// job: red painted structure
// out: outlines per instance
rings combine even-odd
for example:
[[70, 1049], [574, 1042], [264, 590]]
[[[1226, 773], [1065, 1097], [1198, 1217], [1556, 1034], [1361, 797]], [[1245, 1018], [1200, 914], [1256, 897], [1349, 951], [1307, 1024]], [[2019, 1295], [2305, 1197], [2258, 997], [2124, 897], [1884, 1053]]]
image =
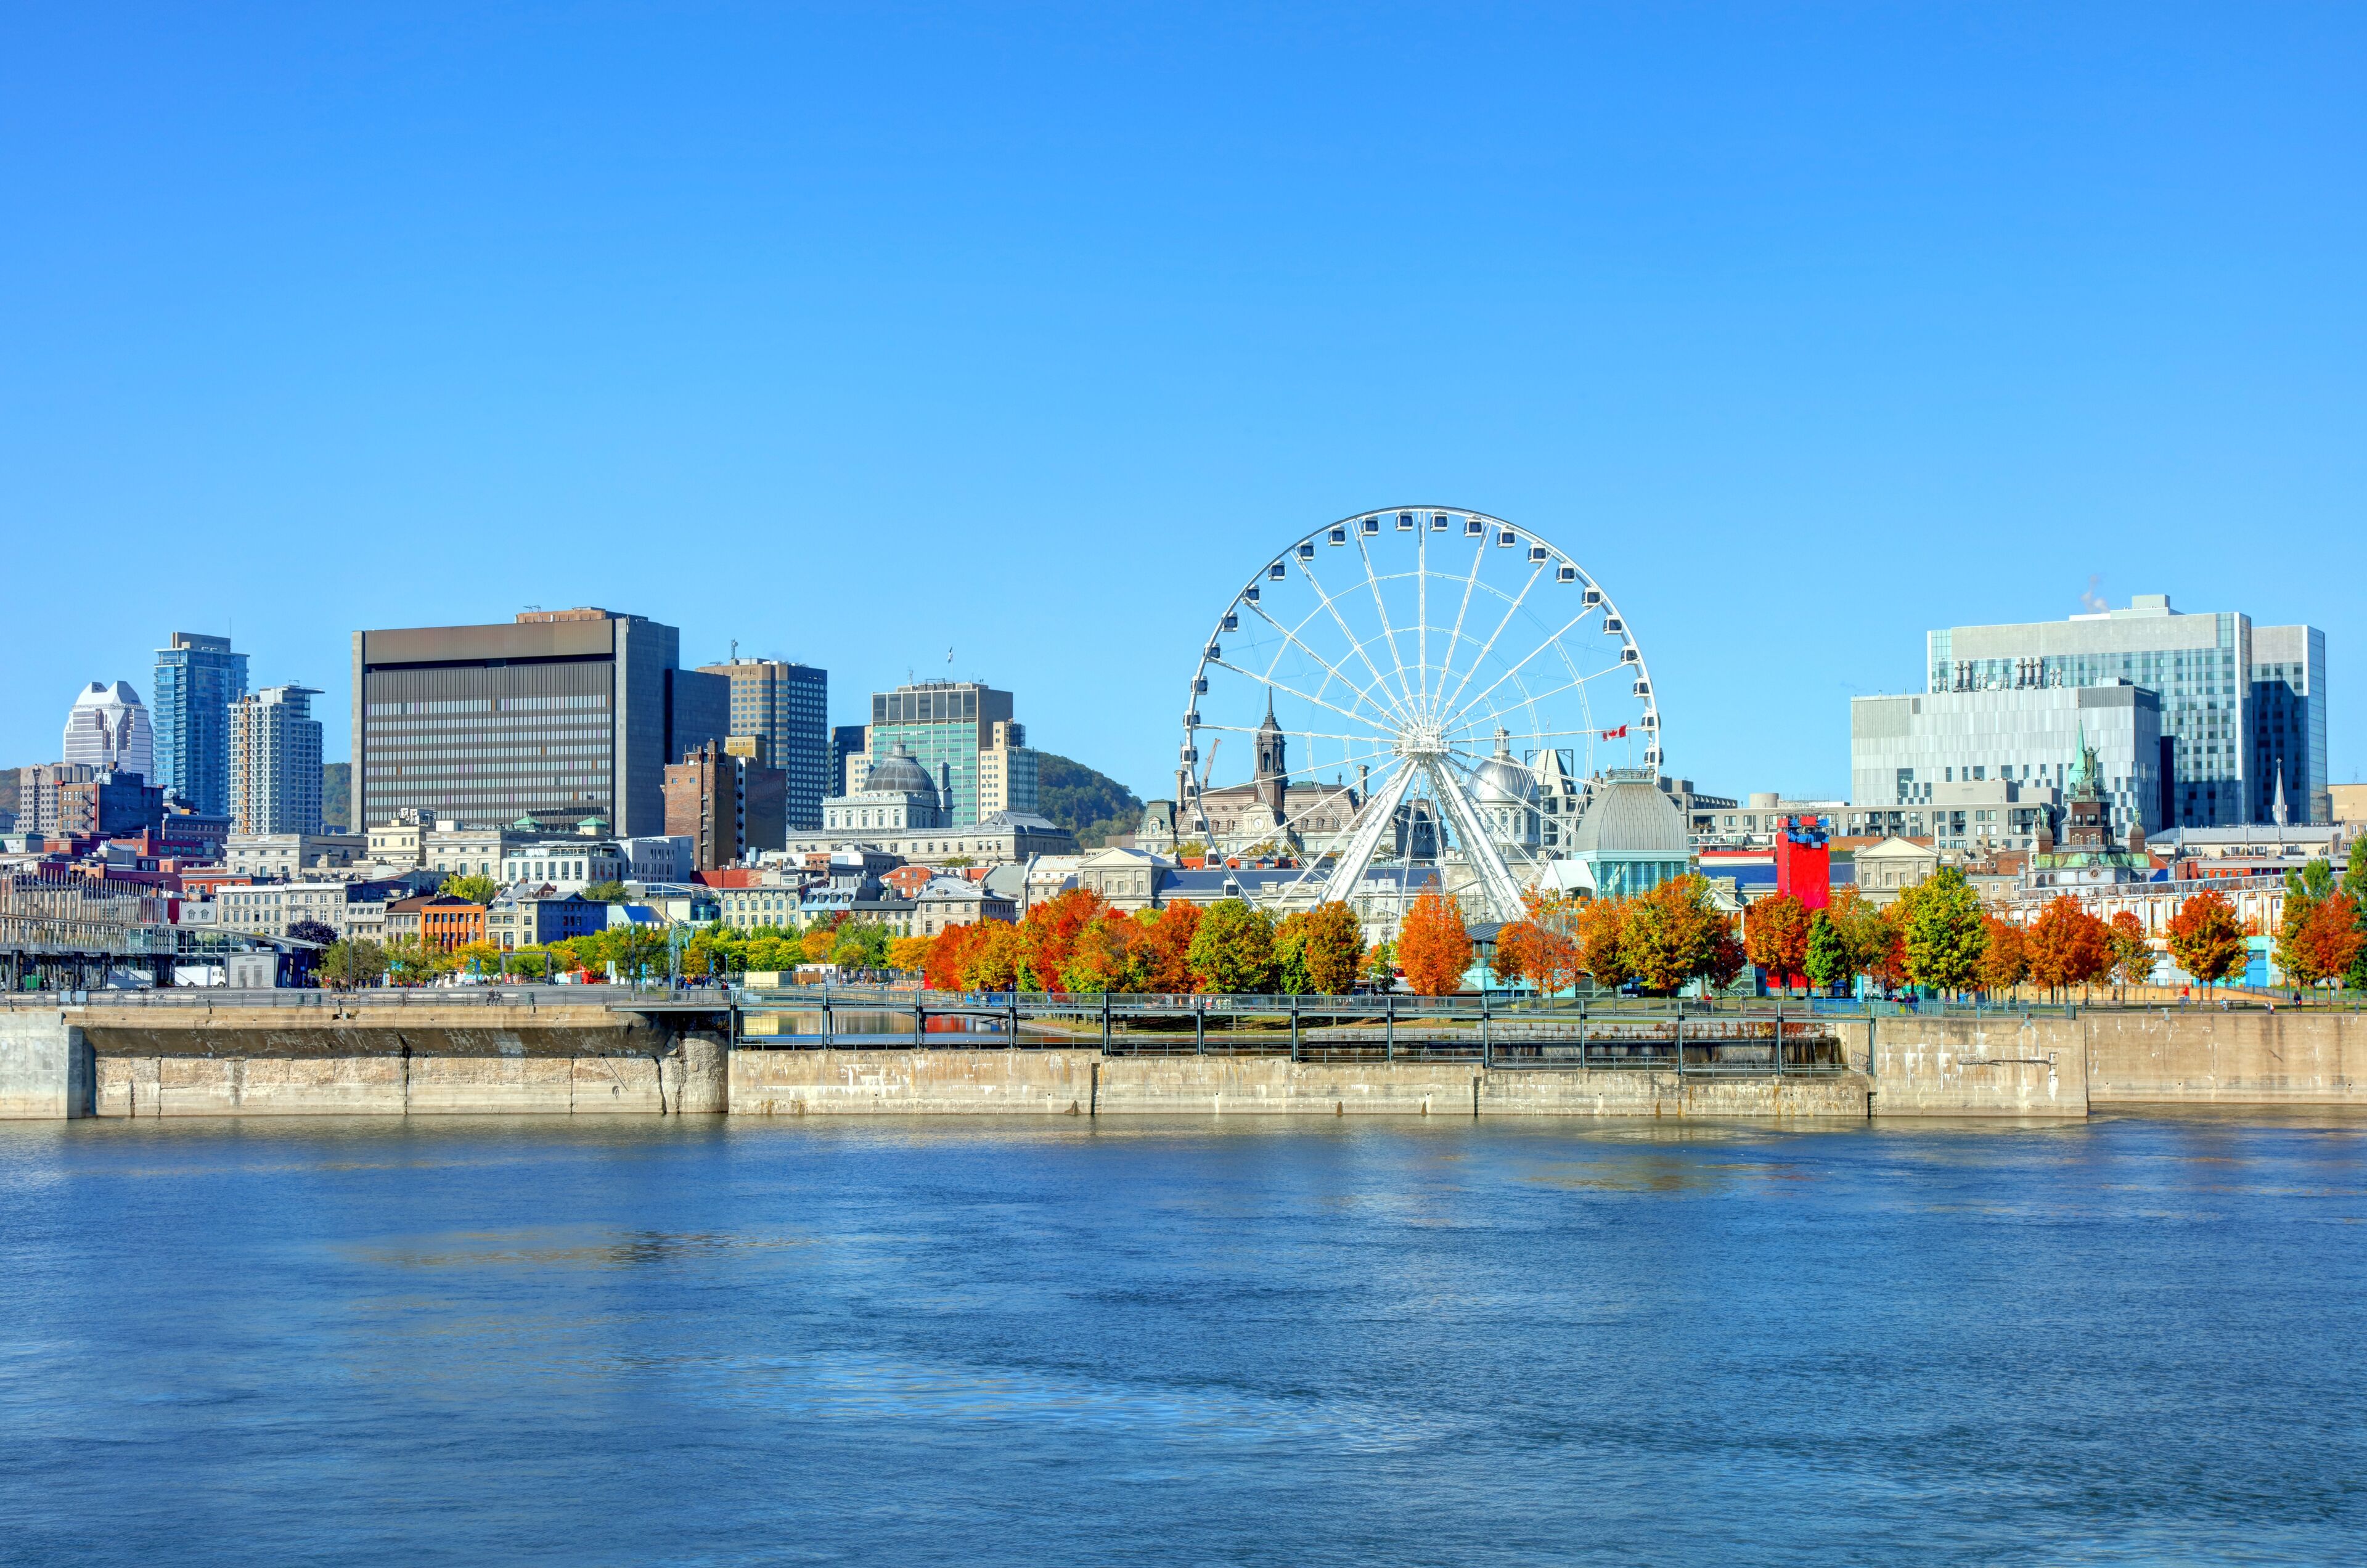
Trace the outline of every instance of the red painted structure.
[[1777, 895], [1791, 894], [1811, 911], [1827, 908], [1830, 900], [1830, 818], [1824, 817], [1809, 818], [1787, 817], [1775, 838], [1774, 848]]

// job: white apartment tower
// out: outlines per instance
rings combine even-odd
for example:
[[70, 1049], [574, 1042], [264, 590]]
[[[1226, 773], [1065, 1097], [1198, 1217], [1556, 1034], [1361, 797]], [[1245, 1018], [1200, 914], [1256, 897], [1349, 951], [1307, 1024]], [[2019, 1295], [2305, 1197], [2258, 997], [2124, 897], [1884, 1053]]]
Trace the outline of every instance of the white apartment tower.
[[322, 725], [309, 715], [309, 699], [319, 692], [295, 685], [266, 687], [243, 697], [231, 707], [230, 743], [232, 832], [241, 834], [278, 833], [319, 834], [322, 830]]

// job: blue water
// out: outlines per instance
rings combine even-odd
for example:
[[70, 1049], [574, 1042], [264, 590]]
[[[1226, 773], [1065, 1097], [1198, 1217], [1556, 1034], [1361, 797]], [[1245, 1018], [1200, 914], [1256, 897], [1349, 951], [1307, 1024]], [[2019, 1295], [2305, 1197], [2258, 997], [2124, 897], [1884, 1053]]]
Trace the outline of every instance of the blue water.
[[1489, 1122], [1052, 1124], [534, 1121], [110, 1123], [0, 1126], [0, 1562], [74, 1563], [2360, 1562], [2367, 1552], [2367, 1122], [2302, 1119], [2105, 1120], [2067, 1128], [1767, 1130]]

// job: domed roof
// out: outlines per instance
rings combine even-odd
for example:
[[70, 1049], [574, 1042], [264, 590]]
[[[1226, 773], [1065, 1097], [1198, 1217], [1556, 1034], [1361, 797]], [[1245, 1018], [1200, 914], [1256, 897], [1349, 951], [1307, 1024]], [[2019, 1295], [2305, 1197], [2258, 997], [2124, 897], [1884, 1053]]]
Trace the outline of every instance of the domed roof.
[[1530, 805], [1538, 799], [1537, 783], [1532, 772], [1511, 757], [1508, 730], [1500, 726], [1496, 732], [1496, 752], [1475, 769], [1474, 795], [1480, 805]]
[[889, 793], [924, 796], [933, 803], [937, 799], [935, 787], [924, 767], [900, 743], [889, 755], [874, 762], [866, 773], [863, 786], [865, 793]]
[[1569, 849], [1572, 857], [1599, 855], [1684, 862], [1690, 855], [1688, 829], [1682, 814], [1647, 770], [1613, 770], [1597, 784], [1573, 834]]

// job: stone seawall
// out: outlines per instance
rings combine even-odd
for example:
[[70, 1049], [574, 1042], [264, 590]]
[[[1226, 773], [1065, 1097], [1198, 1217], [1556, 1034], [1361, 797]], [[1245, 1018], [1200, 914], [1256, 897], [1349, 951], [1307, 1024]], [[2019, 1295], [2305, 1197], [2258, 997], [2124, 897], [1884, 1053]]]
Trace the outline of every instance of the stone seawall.
[[731, 1058], [730, 1105], [735, 1115], [1206, 1114], [1210, 1115], [1520, 1115], [1670, 1117], [1864, 1118], [1866, 1082], [1858, 1073], [1784, 1079], [1679, 1079], [1673, 1073], [1531, 1068], [1484, 1070], [1472, 1064], [1381, 1063], [1331, 1065], [1267, 1057], [1103, 1057], [1094, 1050], [1026, 1050], [741, 1051]]
[[2081, 1017], [2089, 1049], [2089, 1095], [2092, 1104], [2367, 1104], [2367, 1017], [2353, 1013], [2284, 1009], [2275, 1012], [2171, 1008], [2147, 1012], [2088, 1012]]

